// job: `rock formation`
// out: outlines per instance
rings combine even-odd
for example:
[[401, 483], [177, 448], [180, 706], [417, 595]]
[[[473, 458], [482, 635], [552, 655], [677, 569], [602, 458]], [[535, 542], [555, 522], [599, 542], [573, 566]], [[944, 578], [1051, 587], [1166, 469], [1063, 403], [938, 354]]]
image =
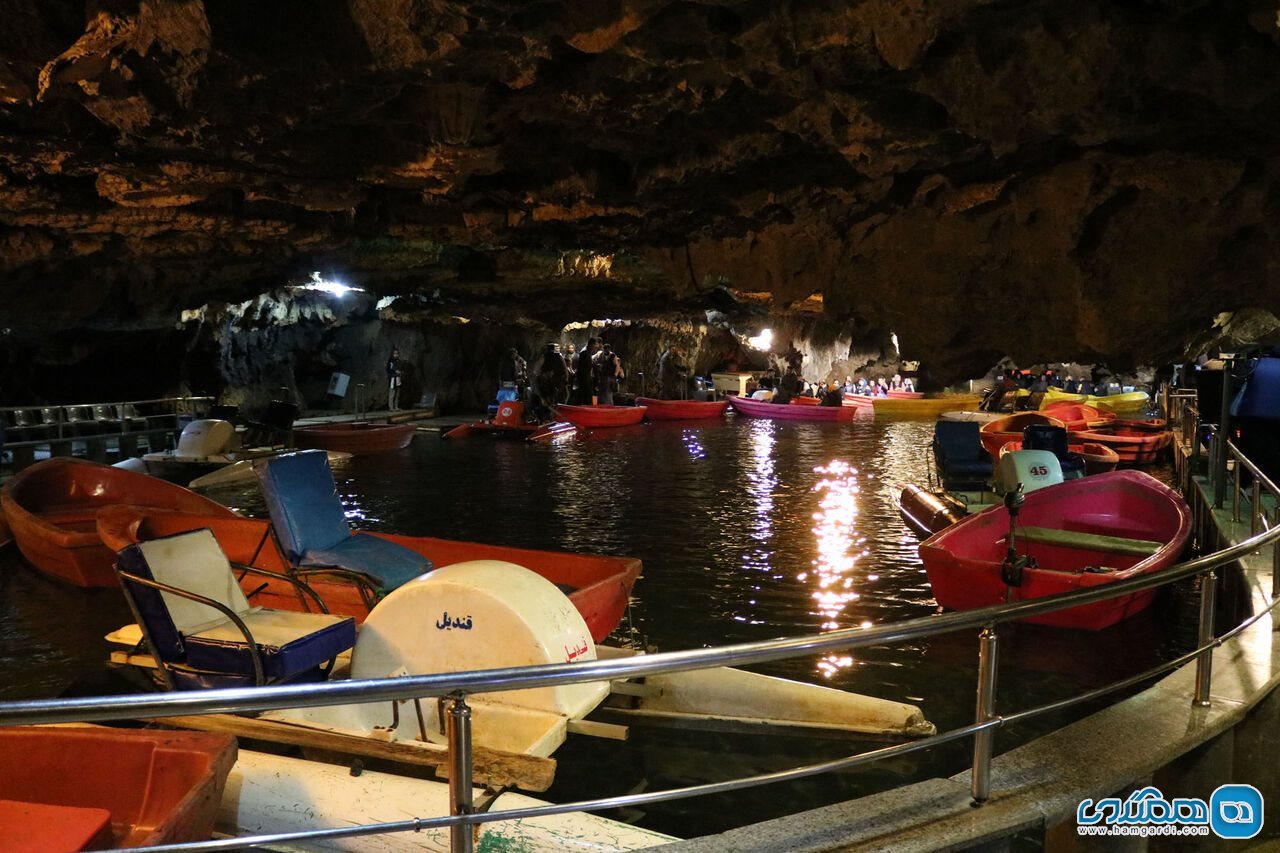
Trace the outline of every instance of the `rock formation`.
[[212, 302], [238, 303], [321, 270], [380, 295], [434, 296], [497, 325], [547, 327], [598, 317], [699, 321], [712, 308], [741, 323], [788, 317], [860, 352], [896, 332], [904, 355], [921, 360], [938, 383], [980, 374], [1006, 354], [1022, 362], [1108, 359], [1116, 368], [1176, 358], [1223, 313], [1280, 304], [1275, 265], [1280, 57], [1275, 4], [1254, 0], [1150, 0], [1140, 3], [962, 0], [860, 0], [805, 2], [626, 0], [276, 0], [0, 0], [0, 340], [49, 363], [130, 329], [168, 336], [180, 312]]

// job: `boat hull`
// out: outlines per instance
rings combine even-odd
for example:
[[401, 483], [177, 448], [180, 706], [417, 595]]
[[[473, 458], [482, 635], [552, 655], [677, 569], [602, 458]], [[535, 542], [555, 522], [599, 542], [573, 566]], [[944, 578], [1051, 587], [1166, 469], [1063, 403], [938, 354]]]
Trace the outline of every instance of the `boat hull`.
[[[1087, 442], [1078, 444], [1068, 444], [1068, 452], [1076, 454], [1084, 459], [1086, 477], [1115, 470], [1120, 461], [1119, 455], [1108, 446], [1094, 442]], [[1000, 456], [1023, 449], [1021, 440], [1007, 443], [1001, 449]]]
[[638, 424], [645, 417], [647, 410], [644, 406], [584, 405], [557, 405], [554, 410], [559, 418], [581, 428], [614, 428]]
[[779, 420], [818, 421], [851, 421], [856, 416], [858, 409], [850, 406], [829, 407], [805, 405], [779, 404], [740, 397], [730, 397], [728, 401], [736, 413], [746, 416]]
[[[427, 557], [438, 568], [466, 561], [491, 559], [514, 563], [535, 572], [560, 587], [586, 621], [593, 638], [599, 643], [617, 626], [625, 612], [632, 588], [643, 567], [639, 559], [526, 549], [436, 538], [370, 532], [362, 533], [395, 542]], [[97, 529], [104, 543], [117, 550], [135, 542], [206, 527], [210, 528], [229, 560], [279, 574], [286, 572], [286, 563], [270, 536], [268, 521], [230, 514], [211, 516], [118, 506], [104, 509], [97, 518]], [[354, 583], [317, 576], [307, 581], [334, 614], [351, 616], [363, 622], [370, 610]], [[285, 610], [304, 609], [292, 584], [249, 574], [241, 583], [254, 605]]]
[[636, 405], [646, 407], [645, 417], [650, 420], [678, 420], [711, 419], [723, 417], [728, 405], [728, 401], [705, 401], [663, 400], [645, 397], [637, 397]]
[[500, 424], [489, 421], [478, 421], [460, 425], [441, 434], [441, 438], [448, 439], [481, 436], [511, 440], [540, 441], [572, 433], [576, 427], [566, 422], [555, 422], [540, 424]]
[[[109, 811], [112, 847], [137, 847], [207, 840], [211, 834], [226, 780], [236, 759], [236, 740], [228, 735], [188, 732], [127, 730], [93, 727], [16, 727], [0, 730], [0, 800]], [[15, 827], [32, 850], [41, 847], [31, 835], [42, 827]], [[0, 823], [0, 838], [13, 838]]]
[[113, 568], [114, 552], [106, 547], [97, 533], [95, 517], [99, 508], [114, 504], [127, 504], [144, 507], [160, 507], [216, 517], [235, 516], [228, 508], [177, 485], [147, 475], [87, 461], [68, 458], [56, 458], [37, 463], [13, 476], [0, 491], [0, 505], [23, 557], [42, 572], [81, 587], [104, 587], [118, 585]]
[[[919, 551], [938, 603], [947, 609], [964, 610], [1017, 601], [1044, 597], [1105, 584], [1161, 570], [1175, 563], [1189, 539], [1191, 520], [1188, 506], [1174, 490], [1139, 471], [1116, 471], [1048, 487], [1027, 495], [1018, 521], [1024, 536], [1031, 530], [1065, 531], [1074, 544], [1019, 541], [1018, 552], [1035, 555], [1040, 567], [1026, 569], [1021, 586], [1006, 586], [1000, 575], [1010, 517], [1001, 505], [968, 517], [923, 542]], [[1145, 591], [1027, 619], [1040, 624], [1096, 630], [1106, 628], [1145, 609], [1152, 600], [1156, 591]], [[1107, 536], [1159, 544], [1150, 554], [1119, 553], [1101, 544]], [[1090, 567], [1104, 567], [1107, 571], [1085, 571]]]
[[347, 452], [356, 455], [387, 452], [403, 449], [409, 445], [417, 431], [413, 423], [387, 424], [357, 423], [341, 423], [298, 427], [293, 430], [294, 444], [301, 449], [318, 449]]
[[877, 416], [902, 417], [935, 417], [946, 411], [954, 411], [977, 410], [981, 398], [975, 395], [949, 395], [931, 398], [899, 398], [891, 396], [874, 398], [872, 405]]
[[1125, 426], [1123, 422], [1118, 422], [1110, 428], [1105, 430], [1089, 430], [1072, 433], [1076, 440], [1099, 444], [1110, 448], [1118, 455], [1120, 464], [1129, 465], [1147, 465], [1158, 461], [1162, 452], [1172, 443], [1173, 434], [1166, 430], [1155, 431], [1146, 428]]

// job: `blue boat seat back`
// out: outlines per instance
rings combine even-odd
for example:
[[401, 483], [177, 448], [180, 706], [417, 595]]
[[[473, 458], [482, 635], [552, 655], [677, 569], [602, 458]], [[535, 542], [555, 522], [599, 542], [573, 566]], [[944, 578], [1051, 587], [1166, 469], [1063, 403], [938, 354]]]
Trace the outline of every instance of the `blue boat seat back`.
[[1280, 358], [1272, 357], [1259, 358], [1244, 385], [1233, 400], [1230, 412], [1233, 417], [1270, 419], [1275, 420], [1280, 419]]
[[349, 538], [351, 534], [329, 465], [326, 451], [308, 450], [280, 455], [255, 463], [254, 468], [277, 536], [290, 562], [299, 566], [308, 551], [328, 549]]
[[[217, 601], [237, 615], [249, 629], [258, 650], [266, 679], [275, 682], [311, 679], [322, 664], [355, 645], [355, 623], [351, 617], [267, 610], [250, 606], [211, 530], [203, 528], [128, 546], [118, 554], [120, 570]], [[180, 686], [227, 686], [254, 682], [252, 655], [243, 633], [224, 613], [208, 605], [123, 578], [158, 660], [172, 666]]]
[[991, 476], [993, 468], [991, 457], [982, 446], [980, 438], [980, 426], [977, 422], [941, 420], [935, 425], [934, 446], [937, 461], [944, 483], [954, 486], [960, 483], [979, 483]]
[[433, 564], [427, 557], [397, 543], [371, 535], [358, 532], [328, 548], [305, 551], [301, 565], [311, 567], [337, 567], [360, 572], [368, 576], [384, 591], [390, 591], [434, 568]]
[[1049, 424], [1032, 424], [1023, 429], [1023, 449], [1034, 450], [1047, 450], [1051, 452], [1061, 460], [1065, 458], [1068, 453], [1068, 442], [1067, 431], [1062, 427]]
[[499, 405], [504, 402], [513, 402], [519, 400], [519, 390], [514, 387], [502, 387], [497, 393], [496, 401]]
[[336, 567], [365, 574], [384, 590], [389, 591], [434, 568], [428, 558], [399, 544], [373, 536], [350, 533], [325, 451], [309, 450], [276, 456], [256, 464], [255, 468], [276, 534], [288, 560], [296, 567]]

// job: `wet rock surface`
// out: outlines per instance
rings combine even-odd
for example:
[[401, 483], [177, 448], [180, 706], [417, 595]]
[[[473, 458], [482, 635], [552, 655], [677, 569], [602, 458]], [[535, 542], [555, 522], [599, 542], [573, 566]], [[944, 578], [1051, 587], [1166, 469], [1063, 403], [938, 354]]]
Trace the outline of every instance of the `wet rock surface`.
[[250, 2], [246, 0], [0, 0], [0, 295], [8, 337], [43, 353], [128, 330], [172, 338], [177, 313], [213, 301], [237, 303], [321, 269], [378, 294], [437, 298], [451, 313], [502, 327], [552, 329], [589, 317], [700, 319], [714, 309], [745, 328], [765, 317], [814, 327], [834, 371], [846, 368], [832, 344], [849, 338], [854, 357], [896, 332], [907, 357], [922, 360], [937, 383], [981, 374], [1006, 353], [1023, 362], [1108, 359], [1115, 368], [1175, 358], [1223, 312], [1280, 304], [1275, 267], [1280, 61], [1274, 3], [1168, 0], [1134, 3], [963, 0], [788, 3], [633, 0]]

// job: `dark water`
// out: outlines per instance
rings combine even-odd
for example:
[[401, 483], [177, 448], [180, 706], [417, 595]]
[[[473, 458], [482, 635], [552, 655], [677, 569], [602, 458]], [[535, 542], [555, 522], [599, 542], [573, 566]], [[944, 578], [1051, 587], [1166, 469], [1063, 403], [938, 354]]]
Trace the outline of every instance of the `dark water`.
[[[932, 422], [860, 420], [846, 425], [739, 420], [702, 426], [651, 424], [541, 446], [473, 439], [445, 443], [424, 432], [405, 453], [354, 459], [335, 473], [355, 526], [519, 546], [639, 556], [645, 562], [629, 621], [615, 636], [620, 642], [678, 650], [927, 616], [937, 610], [915, 550], [918, 542], [896, 517], [895, 498], [905, 482], [924, 482]], [[876, 744], [806, 738], [719, 735], [634, 728], [629, 744], [575, 738], [559, 754], [561, 768], [549, 798], [563, 800], [693, 784], [838, 757]], [[1194, 647], [1196, 601], [1189, 586], [1166, 593], [1145, 613], [1099, 633], [1018, 625], [1003, 633], [998, 708], [1007, 712], [1047, 702], [1146, 668]], [[0, 697], [53, 696], [76, 675], [100, 666], [107, 652], [100, 635], [130, 620], [118, 591], [69, 589], [26, 568], [10, 548], [0, 560]], [[920, 705], [941, 731], [973, 721], [977, 636], [964, 634], [773, 664], [762, 671]], [[840, 800], [908, 781], [955, 773], [968, 765], [967, 742], [852, 772], [743, 793], [658, 806], [624, 817], [678, 835], [700, 834]], [[1081, 710], [1002, 730], [996, 746], [1001, 751], [1086, 712]], [[255, 487], [210, 493], [215, 498], [257, 516], [265, 513]]]

